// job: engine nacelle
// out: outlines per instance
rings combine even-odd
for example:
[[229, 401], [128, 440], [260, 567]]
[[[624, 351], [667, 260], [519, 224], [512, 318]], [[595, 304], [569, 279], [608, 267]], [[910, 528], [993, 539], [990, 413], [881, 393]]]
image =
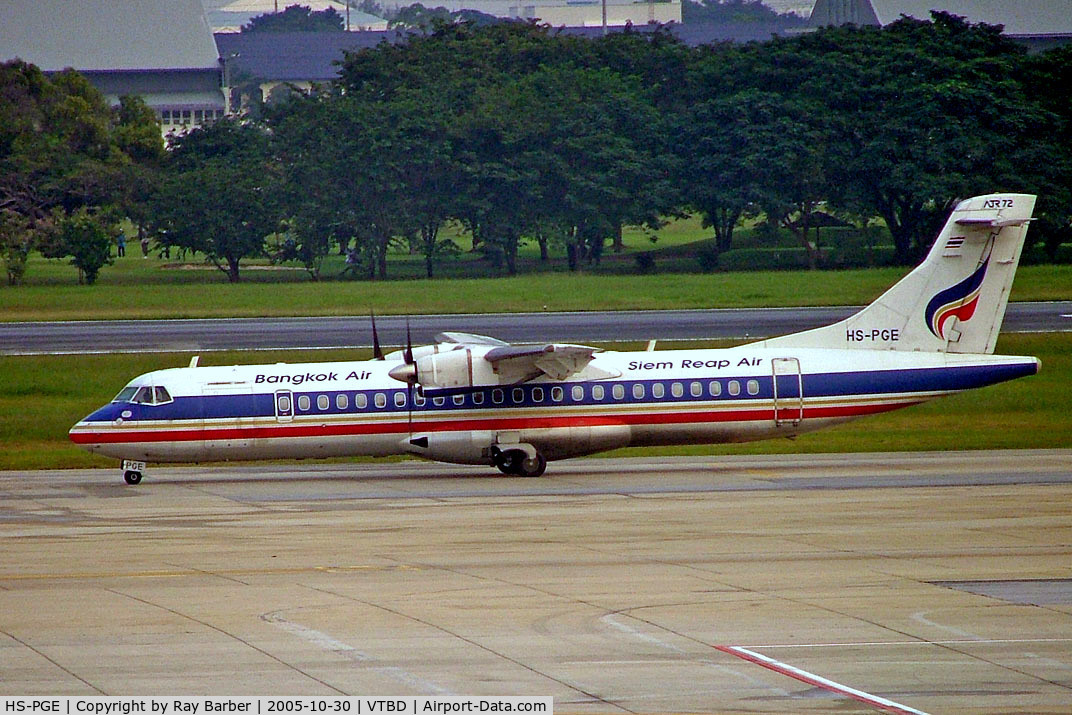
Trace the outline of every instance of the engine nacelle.
[[500, 381], [491, 364], [486, 361], [481, 354], [474, 355], [470, 348], [460, 348], [454, 350], [427, 355], [416, 359], [416, 371], [418, 382], [423, 388], [434, 390], [438, 389], [467, 388], [478, 386], [491, 386], [498, 385]]
[[487, 465], [492, 464], [492, 453], [490, 448], [496, 439], [494, 433], [483, 431], [455, 432], [415, 434], [407, 438], [403, 445], [406, 451], [427, 459], [458, 464], [474, 464]]

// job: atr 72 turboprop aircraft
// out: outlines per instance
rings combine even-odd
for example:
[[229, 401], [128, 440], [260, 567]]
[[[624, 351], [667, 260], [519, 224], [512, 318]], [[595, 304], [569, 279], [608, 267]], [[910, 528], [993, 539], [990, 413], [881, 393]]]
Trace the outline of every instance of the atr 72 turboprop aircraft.
[[511, 345], [491, 338], [459, 333], [440, 334], [437, 344], [403, 349], [383, 356], [373, 330], [376, 359], [368, 361], [211, 367], [189, 367], [156, 371], [134, 378], [112, 401], [73, 426], [69, 437], [88, 450], [121, 459], [127, 483], [139, 483], [145, 463], [410, 454], [444, 462], [493, 465], [506, 474], [537, 477], [549, 461], [628, 446], [734, 442], [793, 436], [863, 416], [897, 409], [949, 394], [1037, 373], [1037, 358], [992, 355], [1036, 198], [1028, 194], [993, 194], [964, 200], [955, 208], [923, 263], [866, 308], [834, 325], [726, 349], [617, 352], [570, 344]]

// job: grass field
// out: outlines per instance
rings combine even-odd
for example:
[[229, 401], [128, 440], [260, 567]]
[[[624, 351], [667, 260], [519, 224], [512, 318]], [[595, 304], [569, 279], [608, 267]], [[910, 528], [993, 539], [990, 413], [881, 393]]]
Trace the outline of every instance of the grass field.
[[[624, 450], [618, 454], [749, 454], [753, 453], [979, 449], [988, 448], [1051, 448], [1072, 446], [1072, 413], [1068, 409], [1072, 379], [1072, 334], [1014, 334], [1002, 335], [997, 352], [1039, 356], [1044, 364], [1039, 375], [862, 420], [795, 439], [720, 446], [702, 445], [668, 449]], [[88, 467], [116, 467], [116, 461], [86, 453], [67, 441], [67, 431], [73, 423], [110, 399], [133, 376], [156, 369], [187, 365], [190, 354], [122, 354], [110, 355], [0, 357], [0, 444], [0, 470]], [[250, 353], [214, 353], [203, 356], [202, 365], [294, 361], [294, 352], [275, 351]], [[365, 359], [366, 353], [336, 350], [301, 353], [303, 361]]]
[[[539, 273], [506, 278], [386, 281], [249, 281], [232, 285], [204, 271], [182, 271], [142, 265], [142, 259], [129, 257], [119, 262], [109, 281], [104, 274], [96, 286], [50, 283], [0, 288], [0, 321], [358, 315], [373, 309], [380, 314], [401, 314], [747, 307], [819, 305], [857, 305], [869, 302], [909, 271], [901, 268], [862, 269], [841, 271], [626, 275]], [[1012, 300], [1056, 300], [1072, 298], [1072, 266], [1022, 266], [1014, 285]], [[187, 281], [191, 273], [199, 274], [199, 281]]]
[[[674, 219], [658, 231], [655, 243], [650, 231], [627, 226], [623, 233], [624, 253], [619, 255], [607, 248], [601, 263], [570, 274], [557, 248], [551, 263], [541, 264], [535, 244], [523, 244], [519, 254], [521, 275], [508, 278], [478, 255], [467, 251], [444, 264], [437, 280], [423, 279], [423, 258], [397, 249], [389, 257], [389, 281], [339, 280], [344, 264], [342, 256], [329, 255], [316, 282], [300, 266], [271, 266], [266, 259], [242, 261], [242, 282], [230, 285], [224, 274], [198, 256], [175, 253], [166, 261], [154, 250], [144, 259], [136, 241], [129, 242], [126, 256], [103, 268], [95, 286], [79, 286], [75, 269], [65, 261], [31, 256], [23, 286], [0, 286], [0, 321], [139, 319], [346, 315], [399, 314], [759, 307], [815, 305], [855, 305], [869, 302], [910, 270], [902, 267], [806, 272], [700, 272], [695, 254], [712, 233], [695, 217]], [[1072, 299], [1072, 266], [1021, 266], [1011, 298], [1015, 301]], [[749, 224], [735, 232], [735, 246], [754, 246], [762, 242]], [[635, 255], [650, 252], [656, 256], [654, 273], [638, 274]], [[472, 242], [457, 225], [448, 225], [442, 233], [466, 249]]]

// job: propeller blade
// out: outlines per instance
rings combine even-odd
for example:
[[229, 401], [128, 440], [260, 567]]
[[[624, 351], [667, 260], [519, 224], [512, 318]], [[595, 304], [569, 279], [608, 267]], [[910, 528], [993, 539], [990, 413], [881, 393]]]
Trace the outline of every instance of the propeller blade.
[[370, 309], [370, 314], [372, 331], [374, 359], [383, 361], [385, 357], [381, 347], [376, 326], [374, 311]]
[[407, 341], [405, 350], [403, 354], [404, 360], [407, 364], [413, 364], [415, 367], [415, 362], [413, 358], [412, 340], [409, 317], [407, 315], [406, 324], [406, 337]]

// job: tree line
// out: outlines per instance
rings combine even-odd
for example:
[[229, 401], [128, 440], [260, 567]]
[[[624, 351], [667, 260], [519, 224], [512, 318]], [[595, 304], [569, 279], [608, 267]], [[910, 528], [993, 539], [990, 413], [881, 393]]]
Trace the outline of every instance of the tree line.
[[1020, 191], [1040, 194], [1033, 237], [1051, 251], [1068, 239], [1072, 204], [1072, 47], [1032, 56], [994, 27], [937, 12], [929, 22], [903, 18], [883, 28], [829, 28], [758, 43], [685, 46], [664, 29], [630, 30], [590, 40], [531, 24], [439, 24], [430, 32], [346, 55], [335, 82], [266, 107], [258, 119], [230, 119], [171, 138], [168, 152], [148, 138], [144, 106], [127, 99], [118, 112], [102, 113], [86, 88], [67, 75], [41, 79], [27, 66], [8, 62], [0, 77], [0, 231], [6, 247], [40, 234], [46, 255], [62, 255], [63, 221], [102, 222], [126, 215], [162, 246], [200, 251], [237, 282], [242, 259], [262, 255], [301, 262], [315, 279], [328, 253], [346, 250], [368, 278], [388, 278], [388, 249], [401, 242], [423, 255], [428, 276], [460, 247], [440, 234], [449, 220], [464, 226], [477, 249], [516, 272], [519, 245], [535, 243], [546, 261], [561, 256], [576, 270], [619, 240], [623, 224], [657, 228], [668, 218], [697, 212], [715, 236], [714, 251], [728, 251], [743, 219], [760, 217], [794, 235], [814, 267], [820, 261], [812, 230], [829, 213], [861, 226], [878, 217], [888, 229], [898, 264], [917, 260], [955, 200], [981, 192]]

